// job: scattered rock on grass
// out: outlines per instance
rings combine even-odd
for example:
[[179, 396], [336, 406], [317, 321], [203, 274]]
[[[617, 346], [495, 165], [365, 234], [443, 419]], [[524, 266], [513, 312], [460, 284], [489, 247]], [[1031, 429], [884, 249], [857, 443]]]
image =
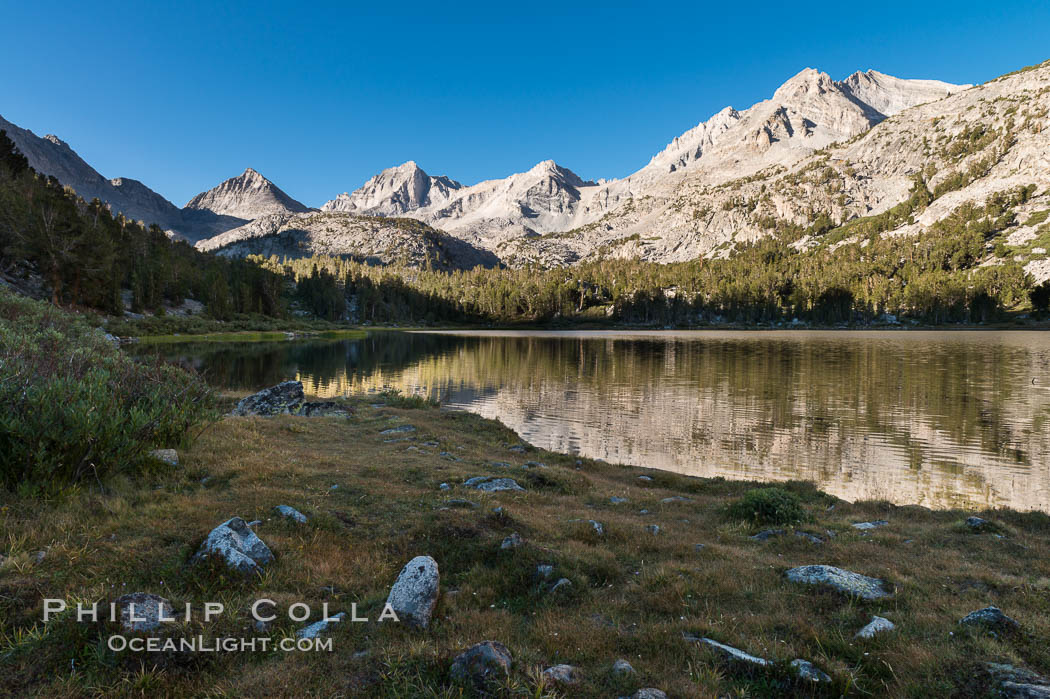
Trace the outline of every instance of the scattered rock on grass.
[[744, 651], [740, 650], [705, 637], [699, 641], [718, 651], [726, 657], [732, 660], [759, 666], [767, 666], [771, 664], [769, 660], [748, 654]]
[[307, 517], [297, 510], [287, 505], [280, 505], [274, 508], [277, 513], [283, 517], [291, 520], [297, 523], [307, 523]]
[[249, 573], [271, 562], [274, 558], [272, 553], [266, 545], [250, 528], [242, 518], [234, 517], [213, 529], [191, 561], [195, 563], [213, 557], [221, 559], [230, 567], [245, 573]]
[[318, 637], [331, 631], [335, 624], [344, 620], [346, 616], [345, 612], [341, 612], [327, 619], [323, 619], [307, 626], [301, 629], [296, 632], [296, 637], [302, 639], [313, 639]]
[[804, 532], [796, 530], [794, 533], [797, 538], [801, 538], [809, 543], [816, 545], [822, 545], [824, 542], [824, 540], [814, 535]]
[[581, 674], [578, 668], [574, 666], [565, 664], [560, 664], [545, 669], [542, 674], [548, 679], [559, 684], [568, 685], [578, 684], [581, 679]]
[[476, 686], [483, 686], [491, 681], [505, 679], [509, 677], [513, 661], [510, 652], [503, 644], [496, 641], [484, 641], [469, 648], [454, 659], [450, 669], [451, 676], [455, 681], [470, 683]]
[[667, 699], [667, 695], [661, 690], [654, 688], [643, 688], [636, 691], [631, 697], [631, 699]]
[[523, 541], [519, 535], [515, 532], [503, 540], [500, 548], [504, 550], [516, 548], [522, 545]]
[[978, 626], [976, 625], [1006, 630], [1019, 628], [1020, 624], [1017, 621], [1006, 615], [999, 608], [990, 606], [983, 609], [972, 612], [959, 621], [960, 624]]
[[795, 659], [790, 664], [795, 671], [798, 677], [803, 680], [816, 683], [830, 683], [832, 678], [812, 663], [803, 659]]
[[417, 431], [415, 426], [407, 424], [396, 427], [383, 430], [378, 433], [381, 435], [389, 435], [410, 433]]
[[286, 381], [274, 386], [260, 391], [241, 400], [231, 413], [236, 416], [269, 416], [296, 413], [305, 398], [301, 381]]
[[174, 607], [170, 601], [162, 597], [149, 593], [137, 592], [119, 597], [115, 603], [120, 612], [120, 622], [124, 631], [133, 632], [142, 632], [149, 631], [159, 628], [162, 623], [161, 616], [171, 619], [174, 615]]
[[891, 597], [893, 593], [885, 590], [885, 581], [827, 565], [810, 565], [791, 569], [786, 572], [786, 576], [790, 581], [798, 583], [829, 586], [843, 593], [869, 600], [873, 600]]
[[877, 520], [873, 521], [854, 523], [851, 526], [856, 529], [863, 531], [869, 531], [881, 527], [886, 526], [890, 523], [886, 520]]
[[765, 541], [771, 538], [784, 535], [784, 530], [780, 529], [769, 529], [758, 533], [750, 537], [752, 540], [761, 541]]
[[518, 444], [520, 445], [514, 445], [509, 447], [507, 450], [516, 453], [526, 453], [526, 446]]
[[604, 536], [604, 529], [603, 525], [599, 522], [591, 519], [587, 520], [581, 519], [573, 519], [568, 521], [571, 523], [583, 522], [585, 521], [589, 523], [593, 528], [596, 533], [600, 536]]
[[624, 497], [613, 496], [609, 498], [610, 504], [620, 504], [629, 502], [629, 499]]
[[536, 571], [537, 576], [543, 579], [547, 579], [551, 576], [553, 572], [554, 566], [549, 564], [538, 564]]
[[439, 489], [442, 490], [447, 490], [451, 489], [451, 486], [446, 482], [444, 482], [439, 485]]
[[895, 629], [895, 625], [889, 620], [879, 616], [873, 616], [870, 622], [861, 629], [855, 634], [855, 638], [864, 639], [868, 639], [872, 638], [877, 634], [883, 632], [890, 631]]
[[431, 556], [417, 556], [405, 565], [391, 589], [386, 602], [401, 620], [423, 629], [427, 628], [438, 597], [440, 577], [437, 562]]
[[684, 502], [691, 502], [691, 498], [683, 496], [673, 496], [664, 498], [659, 502], [666, 504]]
[[629, 662], [624, 659], [619, 659], [614, 662], [612, 669], [613, 673], [617, 675], [631, 675], [635, 673], [633, 666]]
[[1042, 699], [1050, 697], [1050, 679], [1029, 670], [1006, 664], [990, 663], [985, 663], [985, 668], [998, 684], [1001, 696], [1019, 699]]
[[551, 593], [566, 589], [572, 586], [572, 582], [567, 578], [560, 578], [550, 589]]
[[973, 530], [977, 531], [981, 531], [988, 527], [990, 523], [985, 519], [975, 516], [970, 516], [965, 520], [965, 524]]
[[642, 476], [638, 476], [638, 480], [640, 480], [644, 482], [651, 482], [653, 479], [651, 477], [644, 475], [640, 475]]
[[177, 450], [173, 449], [158, 449], [150, 451], [150, 456], [162, 462], [171, 466], [178, 466], [179, 462]]
[[659, 525], [652, 524], [646, 526], [646, 530], [651, 534], [655, 536], [662, 530]]
[[464, 482], [464, 485], [486, 492], [517, 491], [525, 491], [525, 488], [516, 483], [515, 479], [504, 477], [497, 478], [484, 476], [480, 476], [471, 478]]

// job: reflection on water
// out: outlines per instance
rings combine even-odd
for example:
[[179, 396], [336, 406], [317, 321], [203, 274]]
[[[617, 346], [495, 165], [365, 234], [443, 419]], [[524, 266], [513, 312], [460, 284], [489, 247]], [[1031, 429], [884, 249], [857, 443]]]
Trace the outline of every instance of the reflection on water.
[[266, 343], [176, 345], [138, 350], [156, 351], [196, 366], [216, 385], [253, 390], [293, 377], [302, 380], [309, 393], [327, 397], [391, 387], [439, 398], [446, 407], [469, 410], [502, 421], [532, 443], [545, 448], [694, 475], [767, 480], [805, 479], [844, 499], [879, 499], [937, 507], [1003, 506], [1050, 511], [1050, 336], [1039, 333], [906, 332], [698, 332], [672, 333], [372, 333], [363, 340]]

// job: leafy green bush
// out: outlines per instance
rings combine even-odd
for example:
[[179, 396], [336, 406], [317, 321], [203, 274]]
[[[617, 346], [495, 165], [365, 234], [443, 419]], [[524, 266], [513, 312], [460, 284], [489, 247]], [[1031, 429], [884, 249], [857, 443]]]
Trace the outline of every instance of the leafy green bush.
[[749, 491], [741, 499], [729, 504], [727, 512], [731, 518], [758, 524], [772, 524], [783, 525], [808, 520], [808, 515], [797, 495], [778, 487], [766, 487]]
[[0, 485], [10, 488], [20, 485], [51, 487], [87, 479], [96, 480], [116, 472], [136, 472], [151, 463], [147, 453], [153, 448], [180, 444], [191, 427], [214, 416], [214, 398], [205, 384], [196, 376], [175, 366], [135, 362], [82, 318], [60, 310], [49, 304], [20, 297], [0, 288], [0, 444]]

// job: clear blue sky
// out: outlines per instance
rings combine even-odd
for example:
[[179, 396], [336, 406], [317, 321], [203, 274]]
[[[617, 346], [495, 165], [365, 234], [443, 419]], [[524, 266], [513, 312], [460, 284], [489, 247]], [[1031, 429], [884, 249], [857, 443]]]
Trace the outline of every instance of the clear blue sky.
[[304, 203], [315, 206], [362, 183], [380, 169], [414, 158], [430, 174], [446, 174], [467, 184], [520, 171], [550, 157], [586, 178], [621, 177], [640, 167], [669, 140], [728, 104], [742, 108], [769, 96], [780, 83], [804, 67], [819, 68], [839, 80], [855, 70], [873, 68], [902, 77], [924, 77], [975, 83], [1050, 58], [1050, 3], [1043, 1], [843, 2], [592, 3], [374, 3], [391, 9], [356, 9], [354, 3], [266, 2], [91, 3], [2, 1], [0, 33], [0, 115], [39, 134], [57, 133], [105, 176], [138, 178], [180, 206], [195, 194], [252, 166]]

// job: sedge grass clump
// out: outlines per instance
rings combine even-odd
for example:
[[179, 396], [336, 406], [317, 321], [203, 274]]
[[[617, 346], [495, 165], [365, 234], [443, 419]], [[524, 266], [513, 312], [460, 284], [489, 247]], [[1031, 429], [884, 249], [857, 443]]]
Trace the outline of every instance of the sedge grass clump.
[[779, 487], [774, 486], [755, 489], [748, 492], [740, 499], [730, 504], [727, 509], [727, 514], [731, 518], [759, 525], [786, 525], [806, 521], [809, 517], [798, 496], [791, 492]]
[[84, 480], [96, 481], [117, 472], [137, 473], [151, 465], [148, 453], [154, 447], [171, 447], [180, 444], [191, 428], [214, 416], [212, 391], [195, 375], [171, 365], [135, 362], [83, 319], [42, 302], [31, 300], [0, 290], [0, 406], [0, 485], [8, 488], [45, 486], [49, 489]]

